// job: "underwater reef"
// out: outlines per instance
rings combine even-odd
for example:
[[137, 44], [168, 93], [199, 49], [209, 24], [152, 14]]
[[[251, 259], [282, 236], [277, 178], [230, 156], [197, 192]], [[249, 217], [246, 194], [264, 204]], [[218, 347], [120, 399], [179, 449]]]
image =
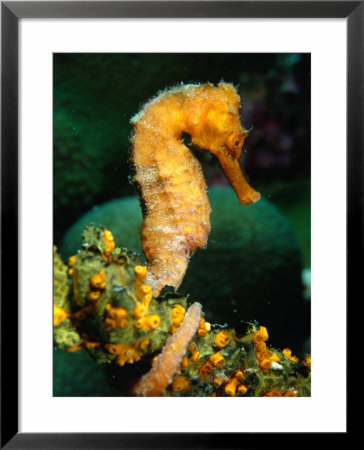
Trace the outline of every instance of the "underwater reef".
[[[151, 289], [144, 281], [148, 270], [141, 265], [136, 254], [116, 245], [110, 231], [100, 226], [90, 225], [84, 228], [82, 250], [69, 258], [68, 265], [64, 264], [55, 248], [54, 255], [54, 342], [60, 349], [70, 352], [86, 349], [98, 363], [109, 366], [108, 371], [117, 374], [118, 389], [123, 395], [210, 396], [309, 396], [311, 360], [308, 354], [301, 362], [287, 347], [281, 351], [267, 345], [268, 335], [267, 329], [256, 322], [242, 322], [235, 329], [225, 325], [212, 324], [206, 321], [199, 303], [192, 303], [189, 297], [180, 295], [171, 288], [165, 288], [157, 298], [153, 297]], [[133, 366], [133, 377], [130, 377], [130, 368], [127, 377], [123, 377], [124, 366]]]
[[[81, 248], [69, 257], [67, 266], [54, 248], [54, 341], [60, 349], [70, 352], [86, 349], [99, 364], [111, 367], [111, 375], [123, 395], [148, 396], [188, 395], [197, 396], [310, 396], [311, 356], [307, 354], [300, 360], [288, 347], [281, 350], [267, 345], [268, 329], [255, 320], [242, 320], [241, 311], [232, 325], [214, 323], [206, 318], [198, 294], [208, 285], [221, 285], [220, 265], [236, 278], [240, 278], [240, 258], [232, 259], [228, 249], [235, 246], [237, 253], [245, 253], [238, 235], [234, 234], [225, 221], [222, 241], [226, 243], [204, 261], [209, 276], [195, 280], [194, 286], [198, 288], [196, 299], [180, 291], [191, 257], [195, 251], [206, 246], [211, 227], [211, 207], [200, 163], [191, 150], [191, 144], [214, 155], [235, 192], [238, 203], [234, 206], [220, 196], [219, 202], [232, 209], [245, 205], [253, 206], [262, 196], [247, 183], [240, 161], [244, 142], [250, 132], [240, 122], [240, 98], [233, 84], [221, 82], [216, 86], [210, 84], [182, 84], [161, 92], [143, 106], [139, 113], [132, 117], [131, 156], [134, 172], [132, 179], [137, 186], [142, 210], [141, 243], [146, 261], [142, 263], [133, 249], [117, 246], [112, 231], [103, 225], [89, 224], [84, 227]], [[281, 221], [276, 232], [265, 236], [279, 244], [272, 255], [256, 252], [257, 264], [249, 276], [256, 289], [258, 283], [253, 271], [265, 256], [274, 288], [280, 271], [302, 289], [299, 265], [292, 264], [300, 258], [290, 259], [285, 272], [279, 265], [279, 259], [288, 260], [281, 242], [288, 242], [289, 253], [294, 247]], [[243, 305], [245, 293], [243, 285], [237, 298], [232, 297], [228, 280], [217, 299], [229, 311], [237, 300]], [[247, 244], [264, 249], [264, 243], [258, 240], [261, 222], [257, 219], [255, 227], [247, 227]], [[285, 326], [282, 319], [287, 307], [291, 309], [296, 306], [292, 301], [289, 306], [284, 304], [273, 289], [281, 328]], [[120, 371], [130, 366], [134, 369], [124, 377]], [[295, 278], [287, 269], [293, 267], [300, 276]], [[266, 221], [272, 212], [266, 204]], [[247, 224], [254, 216], [249, 213], [245, 218]], [[184, 134], [189, 135], [190, 143], [185, 141]], [[229, 210], [222, 212], [229, 218]], [[123, 208], [118, 219], [122, 221]], [[295, 295], [299, 301], [303, 296]]]
[[[226, 186], [208, 188], [211, 207], [211, 230], [207, 247], [193, 255], [179, 291], [189, 295], [203, 304], [205, 314], [208, 320], [214, 323], [239, 323], [241, 318], [252, 320], [257, 318], [269, 328], [272, 341], [277, 347], [283, 347], [288, 341], [298, 354], [309, 329], [309, 303], [303, 299], [301, 278], [302, 258], [292, 227], [280, 211], [267, 199], [263, 197], [257, 203], [241, 207], [232, 189]], [[116, 242], [128, 243], [128, 247], [140, 255], [141, 263], [145, 264], [141, 244], [139, 231], [142, 223], [142, 214], [137, 197], [127, 197], [120, 199], [116, 199], [94, 208], [81, 217], [66, 233], [59, 249], [65, 260], [77, 252], [84, 226], [91, 223], [102, 224], [113, 233]]]

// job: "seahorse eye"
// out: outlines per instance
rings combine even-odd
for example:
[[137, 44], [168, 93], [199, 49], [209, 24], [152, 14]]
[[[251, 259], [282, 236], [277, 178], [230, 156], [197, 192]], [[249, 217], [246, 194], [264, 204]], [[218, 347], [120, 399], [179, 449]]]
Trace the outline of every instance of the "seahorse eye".
[[240, 150], [242, 146], [243, 140], [243, 136], [239, 133], [232, 133], [227, 139], [225, 143], [225, 146], [228, 152], [235, 156], [237, 155], [237, 154]]

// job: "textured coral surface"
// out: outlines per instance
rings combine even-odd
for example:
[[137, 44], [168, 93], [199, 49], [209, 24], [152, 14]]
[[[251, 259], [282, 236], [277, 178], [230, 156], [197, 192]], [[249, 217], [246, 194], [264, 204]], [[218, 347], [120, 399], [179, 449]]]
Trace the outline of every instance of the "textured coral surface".
[[[258, 319], [268, 327], [273, 345], [283, 347], [288, 341], [296, 353], [302, 353], [302, 346], [309, 333], [309, 303], [302, 298], [301, 270], [302, 266], [300, 249], [291, 226], [286, 218], [266, 197], [254, 204], [242, 207], [231, 188], [222, 186], [209, 188], [208, 193], [212, 209], [211, 218], [211, 231], [206, 248], [195, 253], [191, 260], [183, 282], [179, 291], [202, 303], [207, 320], [214, 323], [228, 323], [232, 325], [244, 318], [249, 320]], [[101, 223], [113, 232], [116, 242], [128, 243], [128, 247], [136, 251], [144, 264], [140, 238], [140, 228], [143, 220], [138, 200], [135, 196], [112, 201], [94, 208], [83, 216], [67, 233], [60, 248], [63, 257], [67, 258], [77, 251], [84, 226], [90, 223]]]
[[[287, 349], [281, 351], [267, 346], [268, 334], [266, 328], [254, 322], [241, 322], [238, 328], [230, 328], [226, 325], [210, 325], [195, 307], [188, 310], [191, 300], [166, 288], [158, 298], [154, 298], [149, 287], [144, 282], [147, 272], [145, 267], [141, 265], [136, 255], [123, 248], [117, 247], [109, 230], [99, 226], [89, 226], [84, 229], [82, 250], [68, 259], [68, 267], [63, 264], [55, 249], [54, 283], [55, 287], [54, 328], [55, 343], [62, 349], [72, 353], [85, 348], [97, 362], [108, 366], [122, 394], [154, 395], [233, 396], [237, 395], [256, 396], [310, 396], [310, 359], [308, 354], [302, 362]], [[135, 383], [142, 379], [144, 373], [164, 373], [171, 364], [171, 357], [165, 359], [164, 355], [171, 351], [177, 355], [164, 390], [134, 389]], [[133, 367], [133, 375], [127, 369], [123, 375], [123, 367]]]

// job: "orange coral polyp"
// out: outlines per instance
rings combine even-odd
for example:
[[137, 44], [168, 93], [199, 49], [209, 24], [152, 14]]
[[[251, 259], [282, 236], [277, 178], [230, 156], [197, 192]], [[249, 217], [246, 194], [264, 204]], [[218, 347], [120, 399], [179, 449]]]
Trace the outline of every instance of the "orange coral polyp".
[[104, 255], [107, 257], [109, 257], [112, 253], [115, 247], [114, 239], [112, 234], [110, 230], [105, 229], [104, 232], [104, 242], [106, 243], [106, 247], [104, 251]]
[[185, 392], [190, 390], [190, 382], [186, 377], [182, 376], [175, 378], [172, 383], [172, 391], [175, 392]]
[[161, 319], [159, 315], [151, 315], [143, 317], [142, 317], [135, 322], [134, 326], [138, 329], [147, 331], [151, 331], [155, 329], [160, 326], [161, 320]]
[[268, 371], [272, 366], [272, 361], [276, 360], [271, 354], [265, 343], [268, 338], [268, 333], [266, 327], [260, 326], [259, 330], [255, 333], [253, 337], [253, 341], [255, 346], [256, 354], [257, 361], [260, 368], [264, 371]]
[[210, 84], [198, 85], [182, 85], [164, 92], [148, 103], [144, 107], [131, 121], [134, 126], [132, 141], [132, 158], [136, 171], [136, 179], [144, 207], [144, 219], [142, 229], [142, 244], [148, 267], [147, 282], [152, 288], [154, 296], [158, 296], [163, 286], [168, 285], [178, 288], [182, 281], [192, 252], [205, 246], [210, 229], [210, 206], [206, 190], [206, 185], [199, 162], [181, 140], [183, 131], [189, 134], [193, 143], [202, 149], [206, 149], [216, 156], [236, 192], [241, 203], [246, 204], [257, 201], [260, 195], [249, 186], [240, 167], [239, 158], [247, 132], [241, 124], [239, 112], [240, 98], [232, 84], [221, 83], [216, 87]]
[[248, 387], [246, 385], [242, 384], [238, 386], [237, 390], [239, 394], [244, 395], [248, 391]]
[[263, 395], [263, 397], [281, 397], [282, 395], [279, 391], [275, 390], [270, 390], [266, 392]]
[[311, 369], [311, 355], [306, 355], [306, 356], [303, 362], [305, 366], [306, 365], [309, 369], [310, 371]]
[[106, 310], [109, 317], [113, 319], [118, 319], [127, 318], [128, 316], [128, 312], [126, 309], [126, 308], [119, 306], [115, 306], [115, 307], [109, 304], [106, 305]]
[[90, 282], [91, 286], [97, 289], [102, 289], [106, 287], [105, 278], [105, 271], [102, 269], [101, 269], [98, 274], [97, 274], [92, 277], [91, 276]]
[[225, 360], [223, 356], [220, 352], [217, 352], [209, 357], [209, 359], [215, 367], [220, 367], [225, 364]]
[[174, 323], [180, 322], [182, 321], [185, 315], [185, 308], [178, 304], [175, 304], [171, 312], [171, 316], [172, 322], [176, 322]]
[[95, 301], [98, 300], [101, 294], [101, 292], [99, 291], [90, 291], [88, 295], [88, 297], [91, 301]]
[[68, 265], [71, 267], [72, 267], [77, 258], [77, 257], [78, 256], [74, 255], [70, 257], [69, 257], [68, 261]]
[[216, 334], [214, 342], [217, 347], [222, 348], [226, 347], [230, 337], [228, 332], [224, 330], [223, 330]]
[[70, 316], [70, 314], [66, 311], [58, 306], [59, 305], [54, 304], [53, 308], [53, 315], [54, 317], [53, 322], [55, 326], [59, 324], [64, 321], [64, 320]]
[[143, 282], [147, 274], [147, 269], [146, 267], [141, 265], [138, 265], [134, 267], [134, 271], [136, 275], [138, 281]]
[[205, 337], [206, 336], [208, 331], [209, 331], [211, 327], [209, 323], [205, 321], [204, 317], [202, 317], [197, 331], [197, 335], [201, 337]]
[[105, 327], [108, 331], [112, 328], [125, 328], [129, 325], [128, 318], [128, 311], [124, 307], [118, 306], [113, 306], [107, 303], [106, 308], [107, 316], [105, 319]]
[[292, 356], [292, 353], [290, 349], [288, 348], [286, 348], [282, 350], [283, 355], [289, 359], [293, 362], [297, 362], [299, 361], [298, 357], [294, 356]]
[[152, 290], [148, 285], [144, 284], [142, 284], [141, 286], [140, 284], [139, 290], [142, 296], [143, 296], [147, 295], [152, 294]]
[[187, 356], [185, 356], [187, 355], [183, 356], [180, 367], [181, 369], [182, 370], [183, 370], [188, 367], [189, 363], [189, 360]]
[[199, 376], [204, 377], [211, 371], [214, 367], [213, 363], [208, 359], [202, 364], [199, 370]]
[[230, 396], [234, 396], [236, 392], [237, 387], [239, 383], [237, 379], [236, 378], [232, 378], [224, 387], [224, 390], [226, 394]]
[[141, 303], [138, 303], [134, 308], [133, 312], [132, 313], [132, 317], [135, 319], [139, 319], [147, 314], [147, 309], [145, 305]]
[[259, 330], [254, 334], [254, 342], [260, 341], [264, 341], [268, 340], [269, 336], [268, 335], [267, 328], [263, 326], [260, 326]]

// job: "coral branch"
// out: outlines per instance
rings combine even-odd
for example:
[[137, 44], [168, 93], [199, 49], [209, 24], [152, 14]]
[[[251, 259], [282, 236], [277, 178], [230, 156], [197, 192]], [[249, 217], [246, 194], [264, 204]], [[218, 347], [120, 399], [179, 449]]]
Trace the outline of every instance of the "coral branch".
[[140, 379], [133, 389], [134, 394], [140, 396], [158, 396], [162, 395], [166, 388], [171, 382], [173, 376], [176, 372], [180, 364], [190, 342], [197, 330], [200, 322], [202, 311], [200, 303], [194, 303], [188, 310], [182, 323], [178, 329], [168, 340], [152, 369]]
[[[110, 255], [105, 237], [111, 234], [102, 227], [90, 225], [84, 229], [82, 249], [68, 260], [68, 268], [55, 250], [54, 257], [54, 337], [56, 345], [65, 351], [75, 352], [85, 348], [98, 363], [108, 365], [111, 370], [116, 372], [123, 395], [214, 396], [309, 396], [311, 363], [310, 355], [300, 362], [287, 347], [282, 352], [267, 346], [268, 330], [254, 322], [243, 322], [236, 328], [206, 322], [202, 314], [200, 304], [195, 303], [189, 308], [188, 298], [168, 290], [156, 300], [145, 283], [147, 272], [135, 254], [116, 246]], [[132, 391], [122, 369], [134, 370], [135, 381], [147, 364], [157, 354], [157, 359], [151, 370], [139, 380]]]

